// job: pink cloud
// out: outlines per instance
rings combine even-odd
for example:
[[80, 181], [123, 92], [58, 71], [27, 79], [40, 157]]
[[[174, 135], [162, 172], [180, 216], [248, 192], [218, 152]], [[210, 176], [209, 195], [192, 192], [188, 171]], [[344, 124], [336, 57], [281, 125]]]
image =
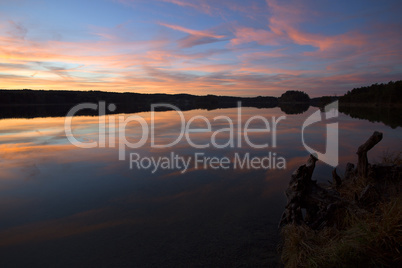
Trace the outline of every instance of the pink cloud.
[[189, 34], [189, 36], [179, 40], [178, 43], [181, 48], [187, 48], [195, 46], [204, 44], [217, 42], [222, 41], [225, 36], [226, 35], [221, 35], [215, 34], [210, 31], [204, 30], [205, 31], [195, 30], [189, 29], [178, 25], [174, 25], [163, 23], [159, 23], [159, 24], [168, 28]]
[[277, 35], [270, 31], [262, 29], [255, 29], [253, 28], [240, 26], [235, 28], [235, 38], [231, 39], [231, 44], [235, 45], [239, 45], [251, 42], [256, 42], [261, 45], [279, 45], [279, 43], [277, 39]]
[[161, 25], [175, 30], [190, 34], [191, 35], [207, 37], [216, 38], [223, 38], [226, 36], [222, 35], [217, 35], [212, 33], [208, 31], [202, 31], [189, 29], [178, 25], [174, 25], [165, 23], [158, 23]]
[[[307, 4], [303, 6], [295, 1], [268, 1], [266, 6], [244, 6], [227, 1], [196, 1], [166, 0], [171, 4], [195, 9], [197, 4], [204, 2], [215, 17], [219, 10], [238, 14], [258, 14], [259, 20], [235, 21], [226, 20], [211, 28], [199, 30], [189, 28], [185, 25], [155, 22], [159, 34], [144, 40], [135, 40], [128, 27], [124, 23], [110, 28], [90, 27], [88, 38], [78, 41], [59, 41], [31, 39], [24, 24], [7, 22], [0, 25], [0, 79], [2, 88], [65, 89], [82, 90], [92, 89], [112, 91], [132, 91], [150, 93], [156, 92], [237, 95], [280, 95], [284, 90], [293, 89], [305, 90], [314, 96], [344, 91], [360, 84], [370, 82], [383, 82], [400, 79], [401, 41], [398, 25], [382, 24], [368, 25], [369, 29], [356, 29], [334, 34], [314, 32], [305, 27], [306, 23], [317, 22], [318, 15]], [[179, 39], [173, 37], [174, 30], [182, 33], [183, 37]], [[133, 5], [140, 2], [125, 0]], [[324, 87], [329, 93], [321, 92]], [[213, 43], [209, 46], [199, 46]]]

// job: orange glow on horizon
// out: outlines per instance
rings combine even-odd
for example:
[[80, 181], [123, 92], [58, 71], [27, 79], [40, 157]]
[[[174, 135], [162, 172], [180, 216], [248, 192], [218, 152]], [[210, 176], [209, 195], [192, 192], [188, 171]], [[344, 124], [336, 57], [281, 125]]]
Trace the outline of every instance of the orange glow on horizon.
[[[149, 4], [155, 6], [154, 12], [161, 15], [160, 19], [146, 22], [142, 20], [134, 22], [126, 21], [101, 27], [95, 23], [87, 25], [87, 29], [75, 28], [73, 38], [49, 38], [47, 31], [41, 32], [33, 26], [17, 19], [0, 20], [0, 89], [95, 90], [115, 92], [160, 93], [189, 93], [198, 95], [279, 96], [286, 90], [295, 89], [306, 91], [311, 96], [342, 94], [353, 87], [400, 79], [402, 55], [400, 49], [402, 41], [397, 24], [387, 22], [392, 16], [364, 17], [376, 23], [375, 27], [368, 27], [345, 11], [336, 15], [351, 23], [348, 27], [329, 20], [327, 12], [332, 9], [330, 4], [314, 6], [293, 1], [286, 2], [271, 0], [246, 6], [232, 1], [213, 2], [208, 0], [201, 3], [173, 0], [156, 0]], [[147, 10], [146, 5], [129, 0], [121, 0], [107, 4], [123, 13], [127, 9], [135, 13], [142, 9]], [[190, 11], [198, 15], [183, 13], [188, 25], [181, 20], [167, 16], [161, 7], [170, 8], [173, 12]], [[44, 17], [32, 11], [33, 21], [40, 21]], [[320, 26], [322, 22], [327, 23], [327, 29]], [[226, 15], [233, 20], [226, 22]], [[216, 25], [208, 22], [211, 17]]]

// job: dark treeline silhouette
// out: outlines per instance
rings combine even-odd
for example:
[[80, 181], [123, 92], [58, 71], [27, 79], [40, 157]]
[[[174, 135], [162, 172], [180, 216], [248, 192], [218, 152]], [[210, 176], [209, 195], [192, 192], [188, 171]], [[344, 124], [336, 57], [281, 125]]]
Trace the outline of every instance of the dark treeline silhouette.
[[310, 99], [309, 95], [304, 92], [295, 90], [289, 90], [282, 94], [278, 99], [278, 105], [283, 112], [287, 114], [301, 114], [307, 111], [310, 105]]
[[350, 116], [354, 118], [369, 120], [371, 122], [381, 122], [391, 127], [391, 128], [395, 128], [402, 125], [402, 109], [395, 107], [386, 107], [378, 106], [380, 107], [365, 106], [367, 107], [361, 106], [356, 107], [352, 105], [342, 106], [339, 107], [339, 111]]
[[86, 102], [96, 103], [100, 101], [105, 101], [109, 103], [136, 105], [148, 105], [154, 103], [162, 103], [164, 102], [180, 106], [190, 106], [211, 107], [223, 105], [236, 105], [239, 100], [246, 105], [260, 105], [263, 107], [268, 107], [277, 104], [277, 98], [273, 97], [257, 97], [251, 98], [224, 96], [217, 96], [213, 95], [199, 96], [187, 94], [150, 94], [128, 93], [122, 93], [95, 91], [59, 91], [31, 90], [25, 89], [23, 90], [0, 90], [0, 105], [52, 105], [76, 104]]
[[330, 103], [335, 102], [333, 101], [339, 100], [339, 97], [335, 96], [321, 96], [323, 97], [319, 97], [310, 99], [310, 105], [316, 107], [323, 107]]
[[309, 95], [304, 92], [300, 91], [293, 90], [289, 90], [282, 94], [278, 101], [281, 103], [296, 103], [298, 102], [307, 103], [311, 100], [310, 99]]
[[293, 114], [301, 114], [305, 112], [309, 109], [310, 106], [308, 102], [304, 103], [282, 103], [280, 101], [278, 105], [282, 112], [283, 112], [290, 115]]
[[364, 119], [373, 122], [381, 122], [393, 128], [395, 128], [402, 125], [402, 80], [394, 82], [392, 81], [386, 84], [373, 84], [370, 86], [355, 88], [339, 98], [339, 111], [348, 115], [354, 118]]
[[[256, 97], [252, 98], [208, 95], [204, 96], [199, 96], [187, 94], [150, 94], [128, 93], [119, 93], [95, 91], [56, 91], [34, 90], [23, 89], [25, 90], [0, 90], [0, 118], [27, 118], [51, 116], [65, 116], [74, 105], [81, 103], [98, 103], [103, 100], [108, 104], [116, 104], [117, 109], [112, 113], [132, 113], [146, 111], [150, 110], [151, 104], [164, 103], [175, 105], [182, 110], [228, 108], [237, 106], [239, 101], [243, 107], [271, 108], [276, 107], [278, 102], [277, 98], [273, 97]], [[97, 111], [87, 109], [80, 111], [79, 115], [98, 115]]]
[[370, 104], [380, 106], [385, 106], [402, 105], [402, 80], [394, 82], [392, 81], [386, 84], [373, 84], [370, 86], [355, 88], [352, 90], [347, 92], [344, 96], [340, 97], [340, 104]]
[[[75, 105], [83, 102], [95, 103], [104, 101], [108, 104], [112, 103], [116, 104], [117, 109], [111, 113], [132, 113], [150, 111], [151, 104], [162, 103], [173, 104], [182, 110], [227, 108], [236, 107], [240, 100], [242, 107], [272, 108], [279, 106], [285, 114], [298, 114], [306, 112], [310, 105], [321, 108], [335, 100], [339, 100], [340, 111], [356, 118], [367, 119], [371, 121], [380, 121], [392, 127], [402, 126], [402, 85], [402, 81], [391, 82], [387, 84], [374, 84], [370, 86], [353, 89], [341, 97], [333, 96], [326, 96], [310, 99], [309, 95], [302, 91], [292, 90], [287, 91], [278, 98], [268, 96], [250, 97], [252, 98], [213, 95], [199, 96], [187, 94], [156, 94], [122, 93], [95, 91], [69, 91], [23, 90], [0, 90], [0, 118], [25, 118], [63, 116]], [[99, 111], [89, 110], [82, 110], [78, 115], [97, 115]], [[353, 107], [365, 107], [357, 109]]]

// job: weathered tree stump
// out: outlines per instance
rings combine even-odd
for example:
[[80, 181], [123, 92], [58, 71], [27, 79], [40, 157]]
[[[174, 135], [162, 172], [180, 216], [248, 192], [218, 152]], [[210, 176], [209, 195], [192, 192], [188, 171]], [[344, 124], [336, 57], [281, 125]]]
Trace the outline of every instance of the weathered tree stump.
[[[334, 211], [338, 208], [356, 209], [356, 204], [343, 200], [337, 190], [342, 185], [342, 180], [334, 168], [332, 172], [333, 183], [328, 187], [319, 186], [316, 181], [312, 180], [312, 175], [314, 171], [316, 161], [319, 160], [311, 154], [306, 164], [301, 166], [293, 173], [288, 187], [286, 191], [287, 203], [279, 224], [279, 227], [289, 224], [300, 224], [304, 223], [314, 229], [320, 229], [335, 223], [335, 215]], [[382, 166], [369, 169], [369, 165], [366, 153], [382, 140], [382, 133], [378, 132], [374, 132], [370, 138], [362, 145], [358, 149], [358, 164], [356, 170], [353, 164], [348, 163], [346, 169], [344, 179], [354, 178], [356, 175], [366, 177], [369, 173], [378, 172], [382, 172]], [[356, 201], [372, 202], [375, 197], [376, 192], [374, 188], [368, 187], [358, 197], [356, 194]], [[399, 177], [400, 175], [399, 169], [395, 168], [392, 176]], [[305, 208], [305, 213], [301, 212]]]
[[379, 132], [375, 131], [372, 135], [364, 144], [359, 147], [357, 152], [358, 156], [358, 160], [357, 171], [359, 176], [362, 177], [367, 177], [368, 173], [368, 163], [367, 152], [371, 149], [378, 143], [382, 140], [383, 134]]
[[[326, 189], [318, 185], [317, 182], [311, 179], [317, 158], [311, 154], [306, 165], [301, 165], [293, 174], [289, 186], [286, 191], [286, 194], [288, 201], [280, 222], [279, 227], [281, 227], [287, 224], [292, 223], [298, 224], [305, 223], [317, 229], [324, 222], [328, 220], [328, 214], [340, 200], [338, 192]], [[305, 217], [303, 216], [302, 209], [305, 209]]]

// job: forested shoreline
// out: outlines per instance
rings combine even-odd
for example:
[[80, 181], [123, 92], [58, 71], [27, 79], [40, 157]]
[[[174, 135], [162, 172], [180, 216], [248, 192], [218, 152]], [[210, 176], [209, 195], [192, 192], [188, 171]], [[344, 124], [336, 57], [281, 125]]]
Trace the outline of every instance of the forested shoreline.
[[[272, 108], [279, 107], [285, 114], [302, 114], [312, 106], [321, 108], [334, 101], [339, 100], [339, 110], [355, 118], [366, 119], [375, 122], [382, 122], [394, 128], [402, 125], [402, 80], [385, 84], [375, 84], [365, 87], [355, 88], [341, 96], [326, 96], [311, 98], [304, 92], [296, 90], [288, 90], [279, 97], [268, 96], [248, 97], [243, 97], [208, 95], [202, 96], [187, 94], [155, 94], [125, 93], [94, 91], [69, 91], [35, 90], [24, 89], [20, 90], [0, 90], [0, 118], [23, 118], [46, 117], [56, 117], [65, 116], [74, 105], [81, 103], [97, 103], [103, 101], [116, 104], [117, 109], [111, 113], [132, 113], [150, 111], [151, 104], [162, 103], [173, 104], [181, 110], [231, 108], [237, 107], [240, 101], [243, 107]], [[90, 110], [82, 110], [79, 115], [97, 115], [98, 111]]]
[[85, 102], [94, 102], [105, 101], [113, 103], [130, 104], [140, 103], [141, 104], [148, 104], [160, 102], [165, 102], [173, 104], [204, 107], [224, 105], [233, 105], [240, 101], [245, 105], [260, 107], [276, 105], [280, 103], [308, 103], [314, 106], [321, 106], [338, 99], [341, 105], [359, 104], [365, 106], [379, 105], [384, 106], [397, 106], [402, 104], [402, 80], [394, 82], [392, 81], [386, 84], [372, 84], [372, 85], [353, 89], [342, 96], [326, 96], [311, 98], [304, 92], [296, 90], [288, 90], [279, 97], [267, 96], [245, 97], [207, 95], [202, 96], [187, 94], [146, 94], [127, 92], [123, 93], [96, 91], [70, 91], [48, 90], [34, 90], [28, 89], [14, 90], [0, 89], [0, 105], [21, 105], [38, 104], [42, 105], [63, 104], [75, 104]]

